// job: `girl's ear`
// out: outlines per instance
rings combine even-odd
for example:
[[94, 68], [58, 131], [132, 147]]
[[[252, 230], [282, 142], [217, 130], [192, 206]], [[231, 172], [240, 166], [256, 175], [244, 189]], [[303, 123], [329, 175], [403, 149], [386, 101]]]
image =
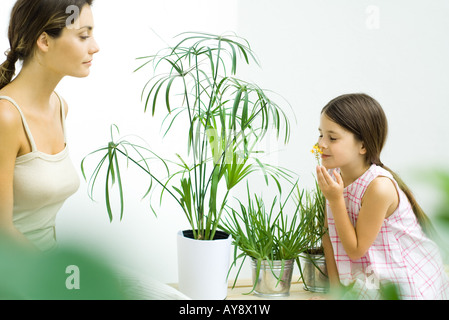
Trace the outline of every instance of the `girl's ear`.
[[48, 52], [49, 48], [49, 39], [50, 41], [48, 34], [45, 32], [43, 32], [39, 37], [36, 43], [37, 44], [37, 48], [42, 52]]
[[359, 151], [361, 155], [367, 154], [366, 153], [367, 151], [364, 145], [364, 142], [361, 142], [360, 150]]

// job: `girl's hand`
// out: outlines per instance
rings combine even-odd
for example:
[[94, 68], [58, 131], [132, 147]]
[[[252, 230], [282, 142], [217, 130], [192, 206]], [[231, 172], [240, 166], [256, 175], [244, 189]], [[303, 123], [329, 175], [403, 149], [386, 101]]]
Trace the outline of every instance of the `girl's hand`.
[[334, 168], [334, 176], [336, 177], [336, 181], [331, 177], [324, 166], [317, 166], [317, 180], [320, 188], [322, 192], [326, 199], [330, 202], [337, 201], [343, 197], [344, 184], [340, 175]]

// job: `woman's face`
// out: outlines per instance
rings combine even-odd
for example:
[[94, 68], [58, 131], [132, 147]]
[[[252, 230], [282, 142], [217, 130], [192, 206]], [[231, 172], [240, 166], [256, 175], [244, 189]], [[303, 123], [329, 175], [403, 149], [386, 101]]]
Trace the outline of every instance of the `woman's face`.
[[47, 67], [57, 74], [61, 76], [85, 77], [89, 75], [94, 54], [98, 52], [99, 48], [93, 36], [94, 21], [90, 5], [85, 5], [80, 12], [79, 18], [74, 21], [74, 23], [63, 29], [61, 36], [55, 39], [50, 37], [48, 39], [48, 48], [44, 60]]
[[343, 168], [365, 162], [365, 154], [366, 152], [362, 142], [359, 141], [355, 138], [354, 134], [348, 131], [333, 121], [326, 115], [322, 113], [320, 120], [320, 125], [319, 130], [320, 134], [318, 142], [320, 148], [323, 152], [322, 157], [322, 165], [328, 169], [339, 168]]

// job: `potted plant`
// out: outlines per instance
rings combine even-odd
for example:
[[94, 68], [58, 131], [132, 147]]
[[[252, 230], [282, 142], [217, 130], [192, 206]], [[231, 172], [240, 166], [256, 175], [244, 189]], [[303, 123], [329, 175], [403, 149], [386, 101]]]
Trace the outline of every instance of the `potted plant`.
[[[258, 62], [247, 41], [233, 34], [217, 35], [202, 33], [183, 33], [177, 45], [165, 49], [154, 55], [138, 58], [143, 63], [136, 71], [152, 66], [152, 74], [142, 90], [142, 99], [145, 103], [145, 112], [150, 110], [153, 116], [157, 107], [163, 105], [168, 113], [162, 125], [166, 125], [165, 134], [169, 134], [174, 125], [178, 127], [184, 124], [187, 155], [178, 149], [173, 159], [164, 159], [148, 147], [122, 139], [115, 140], [111, 133], [111, 142], [88, 155], [103, 153], [90, 177], [89, 188], [91, 196], [100, 171], [104, 168], [106, 173], [105, 186], [106, 207], [111, 221], [113, 217], [110, 201], [110, 189], [117, 185], [120, 196], [120, 219], [124, 211], [123, 186], [121, 180], [122, 164], [117, 158], [121, 157], [141, 169], [150, 180], [146, 196], [159, 187], [161, 203], [164, 194], [170, 195], [177, 203], [189, 222], [190, 229], [178, 232], [179, 287], [181, 291], [195, 299], [222, 299], [226, 297], [227, 284], [225, 280], [227, 268], [224, 277], [219, 276], [218, 285], [210, 274], [217, 274], [218, 267], [212, 260], [226, 262], [226, 253], [221, 254], [222, 259], [208, 257], [215, 249], [209, 247], [215, 242], [229, 251], [231, 239], [218, 228], [230, 191], [240, 182], [257, 170], [262, 170], [267, 184], [270, 177], [279, 184], [278, 179], [288, 173], [283, 170], [262, 162], [258, 156], [265, 150], [259, 150], [257, 144], [261, 142], [268, 133], [274, 132], [278, 138], [282, 135], [285, 143], [289, 141], [290, 131], [289, 119], [282, 109], [256, 84], [236, 78], [237, 67], [242, 59], [248, 64]], [[156, 173], [153, 160], [163, 165], [166, 174]], [[80, 165], [85, 178], [85, 157]], [[196, 246], [206, 247], [204, 254]], [[192, 253], [186, 253], [188, 248], [193, 249]], [[184, 257], [194, 261], [183, 261]]]
[[[265, 206], [263, 199], [254, 194], [254, 198], [250, 196], [249, 186], [247, 188], [248, 203], [246, 207], [239, 199], [239, 209], [230, 208], [230, 214], [223, 219], [222, 228], [232, 236], [235, 247], [233, 267], [237, 265], [236, 261], [243, 257], [234, 283], [234, 287], [241, 269], [246, 258], [250, 257], [253, 273], [253, 288], [248, 294], [253, 292], [257, 295], [265, 297], [281, 297], [289, 295], [292, 273], [295, 261], [308, 247], [309, 241], [304, 235], [306, 228], [307, 221], [301, 216], [300, 205], [303, 195], [300, 191], [296, 182], [284, 201], [276, 196], [269, 207]], [[294, 194], [296, 202], [292, 211], [287, 213], [291, 208], [287, 204]], [[236, 253], [239, 248], [241, 253]]]
[[[321, 240], [326, 231], [325, 228], [325, 214], [326, 200], [319, 187], [315, 178], [315, 190], [305, 192], [304, 200], [301, 204], [301, 208], [302, 214], [307, 223], [305, 224], [304, 235], [307, 240], [307, 248], [301, 256], [299, 260], [299, 268], [303, 282], [303, 289], [314, 292], [326, 292], [329, 288], [325, 258]], [[318, 144], [315, 144], [311, 151], [317, 160], [317, 164], [320, 165], [320, 159], [322, 152]]]
[[307, 249], [301, 255], [299, 259], [299, 267], [304, 289], [313, 292], [327, 292], [329, 287], [325, 258], [321, 240], [326, 231], [324, 226], [325, 212], [325, 199], [317, 183], [315, 190], [304, 192], [303, 202], [300, 205], [303, 219], [305, 220], [304, 226], [303, 235], [307, 241]]

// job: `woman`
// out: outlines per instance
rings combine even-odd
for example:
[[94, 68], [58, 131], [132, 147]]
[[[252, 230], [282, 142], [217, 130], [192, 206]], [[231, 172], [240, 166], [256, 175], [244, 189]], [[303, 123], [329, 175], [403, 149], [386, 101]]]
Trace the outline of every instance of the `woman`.
[[[18, 0], [12, 10], [8, 34], [11, 49], [6, 52], [7, 59], [0, 67], [0, 233], [20, 242], [45, 251], [55, 248], [55, 218], [64, 201], [79, 188], [79, 179], [69, 157], [65, 133], [65, 120], [68, 110], [67, 104], [54, 90], [64, 76], [84, 77], [88, 76], [93, 57], [99, 50], [92, 33], [94, 25], [91, 7], [93, 0]], [[14, 80], [15, 66], [19, 59], [23, 64], [20, 72]]]

